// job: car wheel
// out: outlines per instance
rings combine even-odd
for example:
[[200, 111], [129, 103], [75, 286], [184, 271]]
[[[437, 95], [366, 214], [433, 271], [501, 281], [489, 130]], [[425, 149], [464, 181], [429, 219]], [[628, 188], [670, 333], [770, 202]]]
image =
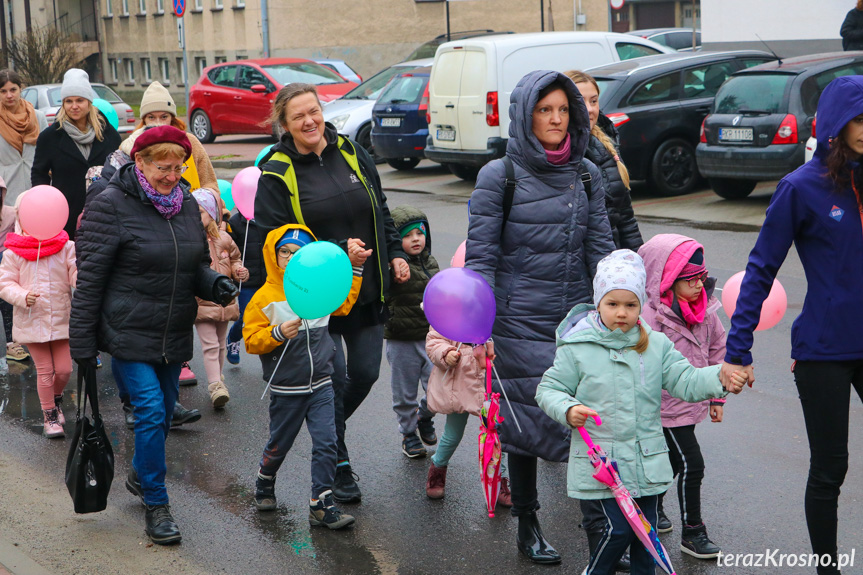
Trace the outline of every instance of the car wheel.
[[377, 164], [383, 163], [386, 160], [376, 154], [371, 137], [371, 124], [369, 123], [364, 126], [358, 131], [356, 140], [361, 146], [367, 150]]
[[206, 113], [202, 110], [197, 110], [192, 114], [191, 121], [193, 134], [197, 137], [200, 142], [205, 143], [210, 143], [214, 141], [215, 137], [213, 133], [211, 123]]
[[657, 149], [652, 159], [650, 181], [655, 192], [663, 196], [678, 196], [687, 194], [692, 192], [699, 178], [694, 147], [688, 141], [678, 138], [672, 138], [662, 143]]
[[463, 164], [448, 163], [447, 166], [452, 174], [465, 181], [475, 181], [478, 174], [479, 169], [472, 166], [461, 165]]
[[417, 166], [420, 162], [420, 158], [414, 157], [410, 157], [408, 158], [395, 158], [387, 159], [386, 163], [397, 170], [404, 171], [411, 170]]
[[745, 198], [752, 192], [758, 181], [751, 180], [722, 178], [708, 178], [708, 183], [716, 194], [725, 199], [741, 199]]

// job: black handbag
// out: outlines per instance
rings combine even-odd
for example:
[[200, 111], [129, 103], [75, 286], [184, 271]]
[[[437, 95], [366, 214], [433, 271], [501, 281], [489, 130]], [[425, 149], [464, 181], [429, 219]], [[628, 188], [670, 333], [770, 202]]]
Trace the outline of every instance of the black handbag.
[[[107, 505], [107, 500], [114, 474], [114, 454], [99, 413], [95, 366], [83, 368], [78, 367], [78, 406], [76, 418], [76, 426], [66, 464], [65, 482], [73, 501], [75, 512], [81, 514], [103, 511]], [[86, 409], [88, 399], [91, 406], [92, 415], [87, 418]]]

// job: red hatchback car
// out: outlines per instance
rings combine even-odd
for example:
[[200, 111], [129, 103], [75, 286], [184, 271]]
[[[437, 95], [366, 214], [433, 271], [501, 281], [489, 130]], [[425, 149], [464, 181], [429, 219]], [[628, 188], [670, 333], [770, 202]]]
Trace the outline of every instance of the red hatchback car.
[[310, 60], [295, 58], [267, 58], [221, 63], [205, 68], [199, 80], [191, 87], [189, 112], [191, 130], [200, 141], [206, 143], [212, 142], [217, 135], [236, 134], [271, 134], [278, 138], [279, 127], [260, 123], [270, 114], [277, 92], [285, 85], [296, 82], [316, 84], [319, 97], [324, 102], [338, 98], [357, 85], [328, 68]]

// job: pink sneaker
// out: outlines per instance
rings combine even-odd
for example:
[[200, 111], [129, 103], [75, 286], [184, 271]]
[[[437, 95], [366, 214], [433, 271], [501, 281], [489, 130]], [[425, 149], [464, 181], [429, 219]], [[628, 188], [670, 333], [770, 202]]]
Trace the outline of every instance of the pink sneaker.
[[182, 367], [179, 378], [179, 385], [184, 386], [196, 385], [197, 383], [196, 377], [190, 368], [188, 362], [183, 362]]
[[58, 410], [56, 408], [49, 410], [43, 410], [44, 419], [43, 436], [50, 438], [61, 438], [65, 436], [64, 430], [58, 419]]

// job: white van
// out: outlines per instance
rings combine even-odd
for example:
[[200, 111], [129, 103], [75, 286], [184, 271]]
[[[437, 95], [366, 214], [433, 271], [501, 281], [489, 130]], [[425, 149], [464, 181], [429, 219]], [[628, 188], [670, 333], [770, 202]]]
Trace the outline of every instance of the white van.
[[425, 151], [426, 158], [448, 166], [455, 175], [464, 179], [473, 179], [480, 167], [505, 153], [509, 122], [508, 111], [511, 93], [520, 79], [529, 72], [540, 69], [563, 71], [574, 69], [582, 70], [613, 62], [662, 53], [674, 53], [672, 49], [632, 35], [601, 32], [546, 32], [538, 33], [495, 35], [459, 40], [443, 44], [437, 49], [429, 84], [429, 141]]

